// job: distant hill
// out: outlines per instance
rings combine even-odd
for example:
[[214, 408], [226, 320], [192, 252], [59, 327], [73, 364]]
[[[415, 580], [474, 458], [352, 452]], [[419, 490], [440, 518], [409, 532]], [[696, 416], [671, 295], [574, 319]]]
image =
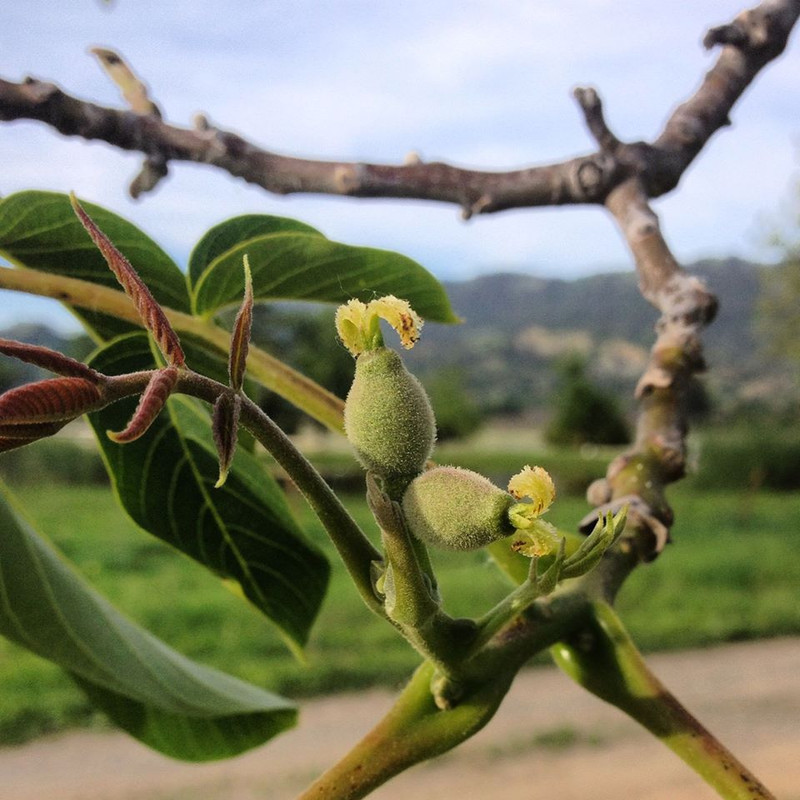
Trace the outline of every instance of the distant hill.
[[[632, 406], [632, 390], [643, 368], [654, 339], [653, 327], [659, 314], [640, 296], [633, 271], [566, 280], [507, 273], [488, 274], [471, 280], [444, 284], [455, 309], [465, 324], [451, 326], [427, 324], [420, 344], [405, 356], [410, 367], [424, 382], [433, 380], [444, 369], [457, 368], [473, 400], [486, 412], [512, 412], [545, 406], [555, 387], [558, 360], [575, 352], [587, 358], [591, 377]], [[705, 280], [721, 301], [718, 317], [704, 333], [706, 359], [711, 368], [706, 384], [717, 406], [731, 406], [752, 401], [770, 404], [785, 399], [791, 385], [782, 366], [763, 357], [755, 332], [756, 304], [763, 267], [737, 259], [693, 263], [687, 269]], [[291, 305], [266, 312], [266, 332], [270, 332], [276, 354], [294, 360], [303, 371], [309, 367], [296, 353], [304, 349], [291, 346], [285, 336], [302, 336], [305, 327], [291, 322], [314, 307]], [[0, 334], [45, 345], [81, 358], [92, 346], [85, 337], [66, 341], [44, 325], [23, 325]], [[34, 378], [35, 370], [3, 360], [0, 364], [0, 385]], [[319, 340], [311, 357], [333, 363]], [[330, 346], [334, 348], [331, 328]]]
[[[482, 276], [469, 281], [445, 283], [455, 311], [465, 320], [463, 326], [427, 326], [421, 344], [406, 357], [423, 379], [445, 365], [460, 367], [473, 395], [483, 407], [500, 410], [534, 406], [544, 402], [552, 390], [555, 378], [554, 363], [574, 351], [587, 358], [593, 378], [605, 386], [621, 388], [628, 396], [643, 367], [654, 338], [653, 328], [659, 314], [639, 294], [634, 272], [603, 274], [575, 280], [548, 279], [521, 274], [504, 273]], [[781, 384], [782, 370], [761, 355], [754, 324], [761, 274], [767, 268], [734, 258], [693, 263], [687, 269], [705, 280], [721, 302], [717, 319], [704, 333], [706, 360], [711, 368], [707, 384], [713, 396], [720, 400], [769, 399], [770, 391]]]

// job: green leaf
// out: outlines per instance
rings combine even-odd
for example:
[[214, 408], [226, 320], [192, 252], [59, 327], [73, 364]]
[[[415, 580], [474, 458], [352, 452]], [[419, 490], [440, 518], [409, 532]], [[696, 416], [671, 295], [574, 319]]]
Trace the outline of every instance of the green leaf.
[[77, 681], [95, 705], [102, 709], [121, 727], [146, 744], [174, 758], [201, 761], [229, 757], [260, 744], [296, 723], [296, 710], [289, 701], [216, 670], [192, 662], [125, 617], [83, 581], [41, 537], [14, 510], [4, 487], [0, 487], [0, 634], [61, 666]]
[[[137, 404], [134, 397], [89, 415], [121, 505], [137, 524], [225, 578], [237, 580], [247, 598], [276, 625], [295, 652], [306, 640], [325, 594], [329, 572], [326, 558], [302, 533], [294, 521], [280, 488], [260, 463], [244, 449], [238, 448], [224, 487], [214, 488], [218, 475], [218, 464], [209, 411], [197, 400], [178, 395], [170, 397], [165, 410], [141, 439], [121, 446], [109, 441], [105, 431], [123, 429]], [[122, 374], [156, 366], [147, 335], [138, 332], [114, 340], [91, 359], [92, 366], [106, 374]]]
[[244, 292], [242, 257], [247, 254], [250, 262], [256, 300], [297, 300], [342, 303], [354, 297], [367, 301], [377, 296], [392, 294], [407, 300], [424, 319], [451, 323], [457, 321], [443, 288], [435, 277], [412, 259], [389, 251], [347, 245], [331, 241], [315, 231], [300, 230], [292, 220], [282, 220], [286, 227], [279, 229], [274, 217], [262, 217], [264, 230], [259, 230], [257, 217], [237, 218], [212, 229], [196, 247], [191, 259], [189, 274], [193, 289], [195, 313], [208, 315], [228, 306], [238, 305]]
[[[113, 288], [119, 288], [117, 281], [79, 221], [71, 207], [68, 195], [41, 191], [25, 191], [11, 195], [0, 202], [0, 253], [18, 266], [86, 280]], [[132, 264], [159, 303], [177, 310], [189, 312], [190, 303], [185, 276], [176, 264], [157, 244], [131, 223], [111, 212], [90, 203], [82, 204], [103, 231]], [[135, 326], [103, 314], [76, 309], [75, 313], [100, 339], [108, 339], [122, 332], [133, 330]]]
[[194, 248], [190, 256], [188, 270], [189, 280], [192, 285], [196, 284], [205, 269], [217, 258], [238, 245], [260, 236], [292, 231], [324, 236], [319, 231], [297, 220], [269, 215], [249, 214], [232, 218], [216, 225], [207, 231]]

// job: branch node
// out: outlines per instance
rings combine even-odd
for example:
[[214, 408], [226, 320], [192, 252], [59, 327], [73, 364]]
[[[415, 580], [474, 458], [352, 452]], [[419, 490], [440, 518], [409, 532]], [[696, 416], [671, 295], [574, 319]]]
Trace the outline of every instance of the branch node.
[[743, 12], [736, 17], [731, 23], [715, 27], [709, 30], [703, 40], [704, 46], [709, 49], [716, 45], [728, 45], [743, 51], [749, 50], [754, 52], [768, 50], [772, 50], [777, 54], [784, 48], [780, 43], [780, 37], [776, 35], [781, 25], [781, 12], [772, 13], [767, 3]]
[[43, 103], [59, 91], [58, 87], [53, 83], [41, 81], [31, 76], [27, 76], [22, 80], [27, 90], [27, 95], [35, 103]]
[[734, 22], [714, 27], [708, 30], [703, 39], [703, 45], [705, 49], [709, 50], [718, 45], [722, 46], [727, 45], [741, 48], [748, 44], [748, 36], [746, 32], [736, 19]]
[[491, 207], [493, 200], [492, 196], [488, 194], [482, 194], [477, 200], [471, 203], [465, 203], [462, 207], [461, 215], [463, 220], [468, 220], [474, 215], [481, 214]]
[[422, 164], [423, 162], [421, 155], [416, 151], [410, 151], [405, 157], [403, 163], [406, 166], [413, 166]]
[[[142, 116], [150, 116], [160, 120], [162, 116], [161, 110], [150, 96], [146, 85], [136, 75], [132, 69], [116, 51], [107, 48], [95, 47], [88, 51], [96, 56], [105, 72], [120, 90], [123, 97], [133, 112]], [[168, 173], [168, 163], [164, 154], [152, 154], [147, 156], [141, 170], [131, 183], [129, 193], [133, 199], [137, 199], [143, 194], [153, 190]]]
[[332, 179], [334, 187], [337, 192], [345, 195], [354, 193], [358, 190], [362, 183], [364, 169], [362, 164], [338, 164], [334, 170]]
[[595, 197], [600, 189], [604, 184], [604, 176], [605, 172], [598, 158], [587, 158], [578, 166], [576, 174], [577, 186], [579, 192], [585, 197]]
[[193, 116], [192, 123], [195, 130], [202, 132], [208, 131], [212, 129], [212, 125], [208, 117], [203, 112], [199, 112]]
[[158, 155], [154, 155], [147, 158], [144, 163], [141, 170], [133, 180], [129, 187], [129, 194], [134, 199], [138, 199], [141, 195], [153, 190], [163, 178], [168, 175], [168, 163], [165, 157]]

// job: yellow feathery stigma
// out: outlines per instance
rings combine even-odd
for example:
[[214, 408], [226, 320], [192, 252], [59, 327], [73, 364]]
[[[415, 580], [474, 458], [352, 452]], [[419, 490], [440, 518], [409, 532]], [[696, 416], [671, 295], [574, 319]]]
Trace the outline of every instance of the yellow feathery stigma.
[[543, 520], [536, 520], [526, 529], [518, 532], [511, 545], [512, 549], [524, 556], [529, 558], [545, 556], [556, 552], [560, 545], [562, 537], [558, 534], [557, 529], [551, 524]]
[[532, 501], [530, 510], [531, 516], [536, 517], [546, 512], [555, 498], [556, 491], [551, 477], [548, 472], [539, 466], [531, 467], [526, 465], [521, 472], [511, 478], [508, 485], [508, 491], [517, 500], [528, 496]]
[[366, 321], [368, 316], [367, 305], [358, 299], [352, 299], [345, 304], [338, 307], [336, 312], [335, 321], [337, 332], [342, 342], [354, 357], [364, 351], [366, 345], [364, 332], [366, 327]]
[[364, 352], [384, 346], [379, 324], [379, 317], [389, 323], [399, 335], [403, 347], [410, 350], [418, 340], [423, 322], [407, 301], [389, 295], [371, 301], [366, 304], [356, 299], [351, 300], [337, 309], [336, 316], [336, 326], [339, 337], [354, 357]]
[[368, 311], [375, 314], [388, 322], [400, 336], [402, 346], [406, 349], [411, 349], [418, 340], [423, 326], [423, 321], [406, 300], [399, 299], [391, 294], [372, 301], [368, 304]]

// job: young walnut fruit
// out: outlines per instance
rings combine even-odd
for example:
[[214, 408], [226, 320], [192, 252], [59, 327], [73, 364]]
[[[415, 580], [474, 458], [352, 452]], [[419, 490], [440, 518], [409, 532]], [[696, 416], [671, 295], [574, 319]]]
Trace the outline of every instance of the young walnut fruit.
[[356, 359], [355, 377], [346, 400], [344, 415], [345, 431], [360, 461], [366, 469], [385, 479], [387, 491], [398, 498], [412, 479], [422, 471], [434, 445], [436, 430], [434, 415], [427, 395], [418, 380], [407, 371], [398, 353], [385, 347], [378, 320], [385, 319], [399, 333], [403, 347], [411, 348], [417, 340], [423, 323], [407, 302], [390, 295], [365, 303], [355, 299], [337, 309], [336, 324], [340, 338]]
[[496, 486], [486, 478], [467, 469], [446, 466], [432, 469], [420, 475], [411, 482], [402, 499], [402, 507], [410, 532], [426, 544], [441, 548], [455, 550], [473, 550], [510, 535], [516, 531], [509, 518], [509, 511], [516, 501], [514, 497]]
[[[478, 549], [500, 539], [514, 535], [513, 548], [527, 557], [548, 555], [558, 548], [560, 538], [553, 526], [539, 518], [549, 507], [555, 496], [555, 488], [549, 475], [543, 468], [526, 466], [509, 481], [507, 493], [479, 474], [459, 467], [437, 467], [420, 475], [411, 482], [402, 498], [402, 507], [410, 533], [425, 543], [445, 549], [458, 550]], [[521, 502], [525, 496], [531, 500]]]
[[364, 467], [382, 477], [392, 479], [411, 479], [423, 470], [435, 442], [435, 421], [428, 397], [420, 383], [405, 367], [398, 353], [384, 347], [360, 353], [356, 359], [355, 377], [345, 403], [344, 420], [346, 434]]

